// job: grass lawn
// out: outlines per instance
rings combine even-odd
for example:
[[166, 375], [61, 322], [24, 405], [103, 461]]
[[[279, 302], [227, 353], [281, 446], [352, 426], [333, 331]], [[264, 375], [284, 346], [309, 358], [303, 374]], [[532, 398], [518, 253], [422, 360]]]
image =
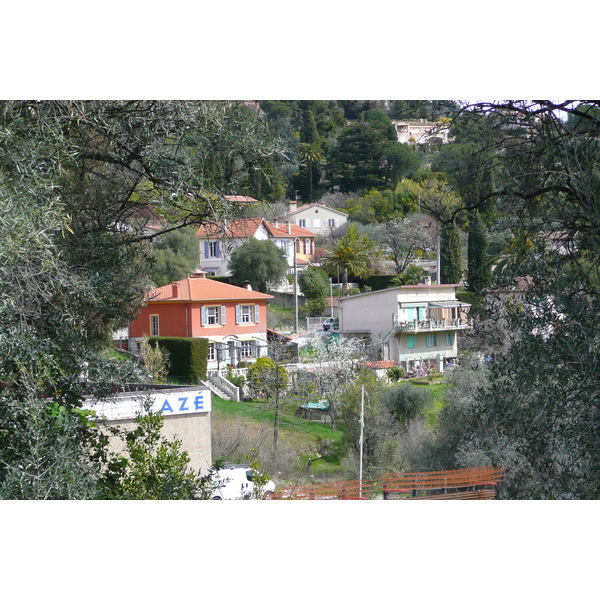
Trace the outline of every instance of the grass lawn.
[[280, 460], [274, 463], [269, 455], [272, 448], [274, 412], [270, 405], [260, 401], [246, 402], [235, 402], [213, 395], [212, 408], [213, 444], [217, 446], [217, 454], [224, 451], [227, 461], [244, 462], [249, 448], [258, 449], [258, 458], [261, 465], [265, 465], [267, 471], [283, 471], [287, 476], [306, 472], [309, 458], [316, 458], [318, 448], [328, 447], [327, 456], [312, 463], [310, 473], [315, 476], [335, 475], [339, 472], [342, 450], [342, 433], [338, 431], [331, 431], [331, 424], [311, 421], [294, 416], [295, 407], [288, 404], [284, 409], [280, 417], [279, 438]]

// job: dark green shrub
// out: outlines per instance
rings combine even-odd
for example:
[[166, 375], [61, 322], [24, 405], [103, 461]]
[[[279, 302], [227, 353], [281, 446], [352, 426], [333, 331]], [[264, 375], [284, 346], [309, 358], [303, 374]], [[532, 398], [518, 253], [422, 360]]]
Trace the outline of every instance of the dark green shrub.
[[168, 352], [169, 358], [169, 375], [180, 378], [186, 382], [193, 383], [206, 378], [208, 355], [208, 339], [204, 338], [160, 337], [151, 337], [148, 341], [152, 343], [157, 342], [160, 347]]
[[410, 420], [423, 415], [428, 406], [431, 402], [431, 396], [427, 391], [421, 388], [415, 387], [407, 383], [402, 383], [388, 389], [384, 397], [384, 401], [398, 423], [405, 424]]

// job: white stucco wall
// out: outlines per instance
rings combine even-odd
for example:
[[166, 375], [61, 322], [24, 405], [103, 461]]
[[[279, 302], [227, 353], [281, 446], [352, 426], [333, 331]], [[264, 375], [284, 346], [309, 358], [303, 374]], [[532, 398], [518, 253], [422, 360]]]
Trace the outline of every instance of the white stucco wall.
[[[162, 412], [164, 418], [162, 432], [162, 436], [170, 440], [176, 437], [182, 441], [182, 449], [186, 451], [190, 458], [190, 467], [194, 470], [206, 473], [212, 464], [211, 421], [212, 398], [210, 389], [203, 386], [172, 388], [168, 390], [157, 390], [149, 394], [153, 399], [153, 410]], [[84, 403], [84, 408], [96, 411], [100, 425], [107, 427], [116, 427], [124, 432], [136, 428], [135, 416], [143, 411], [144, 394], [120, 394], [116, 399], [105, 402], [96, 402], [91, 399]], [[110, 435], [109, 450], [119, 453], [124, 451], [125, 443], [119, 436]]]
[[[338, 227], [344, 224], [347, 220], [347, 215], [333, 210], [321, 205], [307, 207], [304, 209], [300, 209], [292, 215], [294, 224], [301, 226], [315, 234], [324, 234], [331, 230], [333, 227], [327, 225], [328, 219], [337, 219], [336, 224], [333, 228]], [[305, 225], [299, 224], [302, 220], [306, 221]]]

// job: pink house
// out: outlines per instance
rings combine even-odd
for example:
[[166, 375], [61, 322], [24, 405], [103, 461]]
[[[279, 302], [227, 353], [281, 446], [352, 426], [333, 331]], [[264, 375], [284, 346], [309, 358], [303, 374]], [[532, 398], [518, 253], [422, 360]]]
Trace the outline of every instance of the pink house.
[[218, 368], [226, 364], [236, 364], [242, 361], [252, 361], [267, 354], [267, 302], [272, 296], [251, 290], [207, 279], [204, 272], [197, 272], [182, 280], [150, 290], [145, 297], [144, 305], [136, 319], [129, 324], [130, 349], [135, 350], [145, 336], [202, 337], [209, 339], [209, 368]]

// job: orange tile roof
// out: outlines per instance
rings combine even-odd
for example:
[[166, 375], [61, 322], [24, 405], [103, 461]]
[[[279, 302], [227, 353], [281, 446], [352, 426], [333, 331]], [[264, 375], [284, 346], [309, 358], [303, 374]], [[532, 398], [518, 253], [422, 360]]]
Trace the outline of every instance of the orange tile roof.
[[[308, 230], [290, 223], [272, 223], [265, 220], [264, 224], [270, 236], [278, 238], [312, 237], [316, 237], [316, 235]], [[289, 226], [289, 234], [288, 231], [288, 224]]]
[[[259, 292], [201, 277], [188, 277], [184, 279], [150, 290], [146, 295], [145, 302], [182, 301], [201, 301], [250, 300], [254, 301], [271, 299], [273, 296]], [[173, 293], [174, 284], [178, 284], [178, 293], [176, 297]]]
[[290, 233], [288, 233], [288, 223], [274, 223], [267, 221], [262, 218], [248, 218], [246, 219], [236, 219], [222, 224], [218, 223], [208, 223], [201, 226], [197, 229], [196, 237], [220, 237], [225, 235], [229, 237], [246, 238], [253, 236], [262, 224], [270, 237], [275, 238], [316, 237], [316, 234], [290, 223], [289, 225]]
[[254, 235], [264, 219], [260, 218], [249, 218], [247, 219], [239, 219], [224, 223], [208, 223], [201, 226], [197, 229], [196, 237], [219, 237], [224, 235], [243, 238], [250, 237]]

